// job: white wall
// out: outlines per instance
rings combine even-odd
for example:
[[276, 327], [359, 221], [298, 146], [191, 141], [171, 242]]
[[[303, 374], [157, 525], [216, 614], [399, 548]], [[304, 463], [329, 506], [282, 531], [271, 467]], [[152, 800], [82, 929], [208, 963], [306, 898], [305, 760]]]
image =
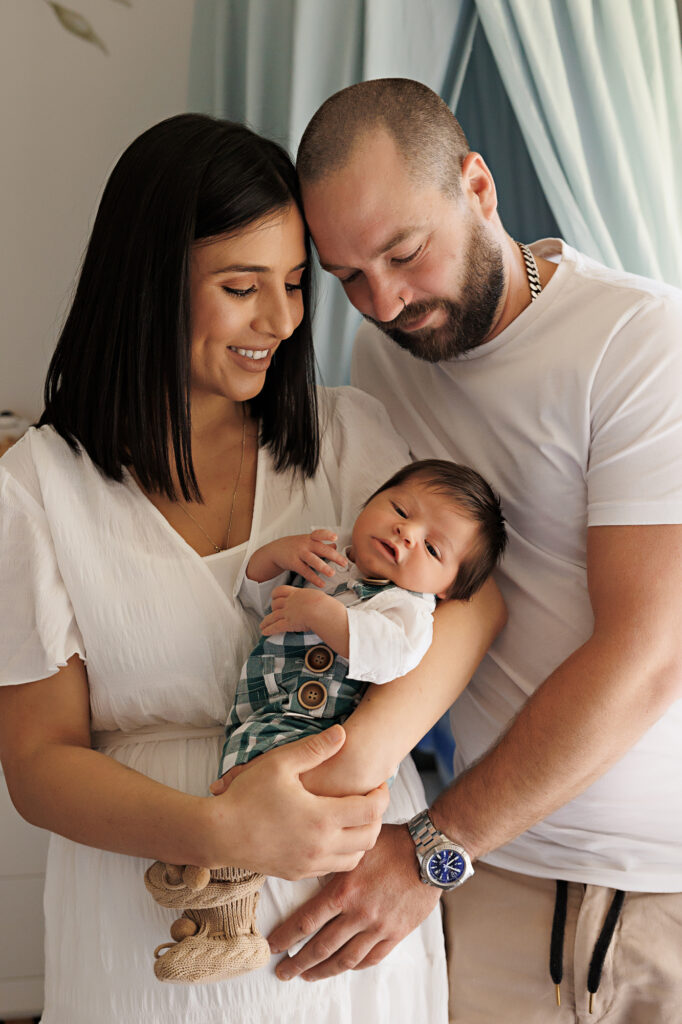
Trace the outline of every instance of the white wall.
[[31, 419], [40, 414], [43, 379], [68, 304], [76, 272], [106, 177], [123, 149], [145, 128], [167, 116], [186, 110], [191, 27], [195, 0], [126, 0], [64, 0], [64, 5], [84, 14], [106, 43], [109, 54], [66, 32], [45, 0], [2, 0], [0, 7], [0, 149], [0, 233], [0, 409], [10, 409]]

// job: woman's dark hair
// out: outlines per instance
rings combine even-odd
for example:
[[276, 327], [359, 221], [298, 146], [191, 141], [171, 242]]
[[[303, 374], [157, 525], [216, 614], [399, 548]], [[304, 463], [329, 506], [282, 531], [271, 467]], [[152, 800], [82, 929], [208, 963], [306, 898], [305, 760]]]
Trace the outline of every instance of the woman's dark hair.
[[[71, 307], [49, 368], [45, 388], [45, 408], [38, 425], [51, 424], [76, 451], [80, 445], [107, 476], [121, 481], [123, 466], [132, 464], [143, 487], [176, 498], [171, 468], [174, 461], [184, 499], [200, 497], [191, 457], [190, 404], [190, 251], [194, 241], [234, 234], [262, 218], [295, 204], [303, 214], [297, 178], [290, 158], [280, 146], [257, 135], [244, 126], [198, 114], [183, 114], [168, 119], [144, 132], [121, 156], [105, 186]], [[270, 448], [277, 471], [293, 467], [307, 477], [314, 473], [320, 455], [311, 324], [311, 273], [309, 264], [302, 279], [304, 315], [301, 324], [275, 354], [261, 393], [249, 402], [250, 411], [260, 422], [260, 442]], [[310, 261], [310, 240], [306, 231], [306, 252]]]
[[477, 472], [469, 467], [445, 460], [430, 459], [409, 463], [398, 471], [371, 495], [367, 503], [379, 494], [402, 484], [411, 479], [417, 478], [424, 482], [429, 489], [449, 497], [453, 506], [478, 525], [478, 536], [471, 549], [461, 561], [457, 575], [446, 592], [446, 598], [468, 600], [478, 591], [501, 558], [507, 543], [507, 535], [500, 500], [485, 479]]

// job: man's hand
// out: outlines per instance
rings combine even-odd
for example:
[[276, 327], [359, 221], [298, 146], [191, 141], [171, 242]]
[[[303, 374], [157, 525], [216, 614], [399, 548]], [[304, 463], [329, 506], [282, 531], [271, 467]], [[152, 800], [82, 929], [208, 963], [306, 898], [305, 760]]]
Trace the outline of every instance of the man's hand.
[[268, 936], [272, 951], [281, 952], [320, 929], [293, 958], [285, 957], [276, 969], [281, 981], [299, 976], [308, 981], [323, 979], [350, 969], [363, 969], [377, 964], [404, 938], [425, 919], [438, 903], [440, 891], [420, 881], [414, 846], [405, 825], [384, 825], [373, 850], [367, 852], [358, 866], [352, 872], [334, 875], [320, 893], [304, 904]]

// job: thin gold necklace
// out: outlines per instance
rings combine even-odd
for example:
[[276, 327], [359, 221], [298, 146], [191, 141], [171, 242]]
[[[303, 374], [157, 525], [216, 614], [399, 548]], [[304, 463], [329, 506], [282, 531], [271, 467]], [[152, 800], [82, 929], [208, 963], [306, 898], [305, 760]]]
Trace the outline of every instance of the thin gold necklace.
[[236, 500], [243, 467], [245, 452], [246, 430], [246, 415], [243, 408], [243, 420], [240, 463], [236, 482], [232, 498], [228, 524], [226, 541], [224, 547], [218, 546], [212, 538], [207, 533], [191, 512], [184, 505], [179, 504], [179, 508], [193, 521], [196, 526], [213, 547], [215, 552], [218, 553], [229, 548], [229, 543]]

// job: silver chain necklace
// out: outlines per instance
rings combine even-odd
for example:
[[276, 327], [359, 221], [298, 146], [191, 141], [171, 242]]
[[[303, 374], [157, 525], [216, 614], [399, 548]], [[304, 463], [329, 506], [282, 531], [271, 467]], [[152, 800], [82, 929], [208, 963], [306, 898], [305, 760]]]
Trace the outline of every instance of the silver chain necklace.
[[191, 512], [183, 504], [178, 504], [178, 506], [196, 526], [213, 547], [215, 552], [218, 553], [229, 548], [229, 543], [236, 500], [244, 462], [246, 434], [246, 415], [243, 409], [243, 421], [241, 445], [241, 454], [239, 468], [236, 482], [232, 498], [228, 523], [227, 535], [224, 547], [218, 546], [212, 538], [207, 533]]
[[539, 296], [542, 290], [542, 286], [540, 280], [536, 261], [532, 252], [528, 246], [523, 243], [517, 242], [524, 261], [527, 277], [531, 295], [531, 302], [534, 302]]

